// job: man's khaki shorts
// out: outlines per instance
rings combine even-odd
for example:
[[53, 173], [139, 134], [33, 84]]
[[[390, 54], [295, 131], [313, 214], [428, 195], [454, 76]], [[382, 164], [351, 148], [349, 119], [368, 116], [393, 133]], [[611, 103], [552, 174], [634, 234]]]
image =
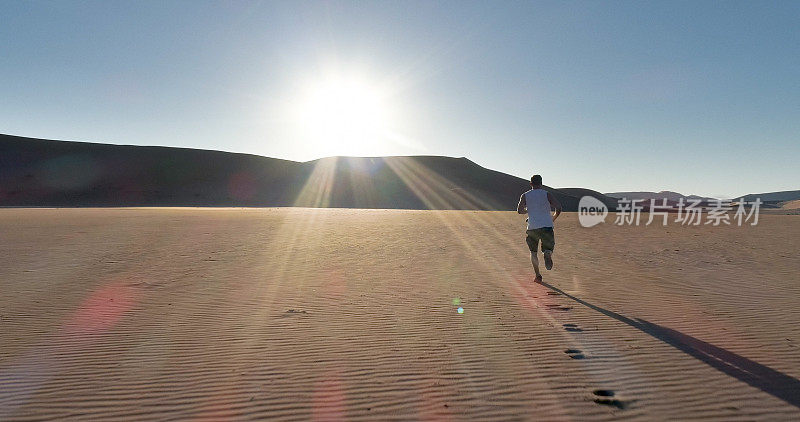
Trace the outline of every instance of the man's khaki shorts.
[[553, 227], [544, 227], [542, 228], [527, 230], [526, 242], [531, 252], [537, 252], [539, 242], [541, 242], [541, 248], [543, 252], [548, 251], [552, 252], [554, 249], [555, 243]]

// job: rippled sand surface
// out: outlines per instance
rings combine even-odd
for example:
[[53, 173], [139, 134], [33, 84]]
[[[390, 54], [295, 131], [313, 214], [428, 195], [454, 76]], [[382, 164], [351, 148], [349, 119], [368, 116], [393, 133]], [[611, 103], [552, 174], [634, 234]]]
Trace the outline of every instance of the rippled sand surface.
[[800, 420], [800, 256], [797, 252], [800, 218], [790, 215], [764, 215], [756, 227], [604, 226], [580, 228], [574, 213], [557, 220], [555, 269], [545, 273], [545, 285], [533, 284], [524, 234], [524, 218], [509, 212], [295, 209], [0, 209], [0, 420], [237, 420], [242, 419], [315, 420], [608, 420], [621, 418], [644, 420]]

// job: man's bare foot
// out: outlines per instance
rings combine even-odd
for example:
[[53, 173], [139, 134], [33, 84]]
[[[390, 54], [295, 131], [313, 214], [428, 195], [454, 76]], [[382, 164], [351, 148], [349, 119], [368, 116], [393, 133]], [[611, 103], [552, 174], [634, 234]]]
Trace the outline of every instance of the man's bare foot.
[[543, 279], [541, 274], [537, 274], [534, 280], [535, 283], [542, 283]]
[[551, 253], [545, 253], [544, 256], [545, 266], [547, 270], [551, 270], [553, 266], [553, 262], [552, 260]]

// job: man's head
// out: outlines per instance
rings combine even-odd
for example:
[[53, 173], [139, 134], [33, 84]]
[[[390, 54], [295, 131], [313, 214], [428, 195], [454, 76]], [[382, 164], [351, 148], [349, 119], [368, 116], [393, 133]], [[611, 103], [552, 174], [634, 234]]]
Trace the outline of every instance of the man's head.
[[537, 175], [532, 176], [530, 183], [532, 187], [541, 187], [542, 185], [542, 176], [537, 174]]

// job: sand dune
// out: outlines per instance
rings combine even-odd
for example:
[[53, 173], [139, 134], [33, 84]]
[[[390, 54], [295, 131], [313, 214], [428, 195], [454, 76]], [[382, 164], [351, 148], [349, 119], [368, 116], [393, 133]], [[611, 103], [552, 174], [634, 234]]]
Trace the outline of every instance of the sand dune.
[[800, 200], [800, 190], [795, 190], [793, 191], [786, 191], [770, 192], [750, 194], [743, 196], [744, 200], [748, 201], [752, 201], [759, 197], [762, 201], [773, 202], [782, 202], [787, 201]]
[[[307, 162], [299, 162], [239, 153], [181, 148], [101, 144], [28, 138], [0, 134], [0, 206], [52, 207], [165, 206], [225, 206], [359, 208], [493, 210], [515, 210], [520, 194], [529, 188], [529, 180], [485, 168], [465, 158], [434, 156], [366, 157], [329, 157]], [[565, 210], [577, 212], [579, 197], [545, 186], [562, 204]], [[617, 202], [595, 191], [578, 189], [581, 193], [595, 196], [613, 206]]]
[[558, 220], [556, 268], [545, 274], [545, 285], [533, 285], [522, 229], [524, 218], [510, 212], [295, 209], [1, 209], [0, 223], [0, 420], [212, 420], [269, 418], [279, 420], [477, 420], [797, 420], [800, 416], [800, 287], [796, 280], [800, 259], [795, 252], [800, 223], [796, 216], [764, 215], [756, 227], [579, 227], [574, 213]]
[[791, 210], [796, 210], [800, 209], [800, 200], [794, 200], [792, 201], [788, 201], [783, 203], [782, 205], [782, 209]]

